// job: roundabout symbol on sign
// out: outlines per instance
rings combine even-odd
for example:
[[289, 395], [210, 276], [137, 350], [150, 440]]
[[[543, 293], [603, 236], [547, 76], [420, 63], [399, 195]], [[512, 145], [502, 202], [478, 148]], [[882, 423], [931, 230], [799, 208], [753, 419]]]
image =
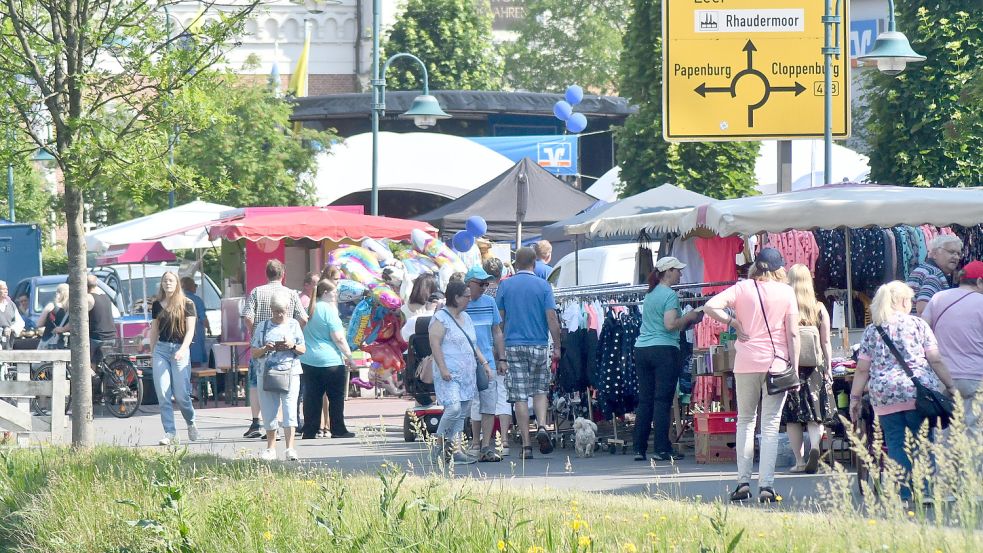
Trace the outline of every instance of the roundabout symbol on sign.
[[761, 72], [753, 67], [753, 53], [756, 49], [752, 41], [749, 39], [742, 50], [746, 52], [747, 60], [747, 67], [736, 74], [731, 81], [730, 86], [720, 87], [708, 87], [705, 82], [694, 89], [696, 93], [705, 98], [707, 93], [720, 93], [729, 92], [732, 98], [736, 96], [736, 89], [738, 80], [747, 75], [754, 76], [762, 80], [764, 93], [756, 103], [749, 104], [747, 109], [748, 127], [754, 128], [754, 111], [766, 104], [772, 92], [793, 92], [797, 96], [807, 89], [796, 80], [793, 86], [772, 86], [767, 77]]

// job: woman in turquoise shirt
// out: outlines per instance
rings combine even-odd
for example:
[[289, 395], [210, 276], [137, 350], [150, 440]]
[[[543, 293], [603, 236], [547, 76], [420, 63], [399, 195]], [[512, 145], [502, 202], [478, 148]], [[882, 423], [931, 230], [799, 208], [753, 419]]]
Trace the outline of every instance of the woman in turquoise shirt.
[[344, 403], [345, 389], [348, 384], [348, 370], [352, 366], [352, 354], [345, 337], [345, 330], [339, 317], [337, 303], [338, 295], [336, 282], [324, 279], [317, 284], [314, 301], [309, 305], [309, 320], [303, 331], [307, 349], [300, 359], [303, 369], [302, 377], [304, 392], [303, 404], [304, 420], [301, 439], [314, 439], [320, 428], [323, 397], [327, 394], [331, 438], [351, 438], [355, 435], [347, 430], [344, 419]]
[[702, 319], [702, 310], [694, 310], [682, 317], [678, 296], [671, 286], [679, 283], [684, 264], [674, 257], [663, 257], [658, 259], [649, 278], [649, 290], [644, 299], [641, 332], [635, 343], [635, 364], [638, 380], [638, 403], [634, 436], [635, 461], [645, 461], [648, 441], [654, 423], [655, 430], [653, 458], [664, 461], [681, 459], [684, 455], [673, 452], [669, 434], [673, 398], [682, 367], [679, 352], [679, 336], [680, 330]]

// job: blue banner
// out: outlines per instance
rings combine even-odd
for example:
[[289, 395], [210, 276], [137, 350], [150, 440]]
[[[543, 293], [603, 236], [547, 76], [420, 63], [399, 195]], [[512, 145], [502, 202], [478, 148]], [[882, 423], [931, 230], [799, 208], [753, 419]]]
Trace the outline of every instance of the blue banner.
[[531, 136], [499, 137], [468, 137], [469, 139], [487, 147], [517, 163], [527, 156], [555, 175], [575, 175], [579, 174], [578, 153], [578, 135], [533, 135]]
[[878, 34], [879, 20], [874, 19], [868, 20], [854, 20], [850, 22], [850, 57], [855, 58], [859, 56], [864, 55], [871, 49]]

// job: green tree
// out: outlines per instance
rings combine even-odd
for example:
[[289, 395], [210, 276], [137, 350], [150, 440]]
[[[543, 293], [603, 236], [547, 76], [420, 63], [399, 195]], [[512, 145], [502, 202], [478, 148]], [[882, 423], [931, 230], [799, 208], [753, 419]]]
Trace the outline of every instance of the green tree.
[[870, 163], [872, 180], [906, 185], [947, 187], [980, 185], [983, 181], [983, 103], [979, 96], [979, 76], [983, 66], [983, 24], [980, 20], [979, 0], [937, 0], [930, 2], [922, 1], [897, 3], [897, 27], [908, 36], [914, 50], [927, 57], [925, 63], [913, 64], [896, 78], [871, 70], [868, 84], [872, 117]]
[[[491, 39], [492, 17], [486, 0], [408, 0], [395, 22], [384, 44], [381, 65], [391, 55], [402, 52], [413, 54], [426, 64], [431, 89], [458, 90], [495, 90], [501, 88], [502, 64]], [[387, 86], [394, 90], [419, 90], [422, 86], [422, 78], [418, 65], [407, 59], [398, 59], [391, 64]]]
[[618, 88], [618, 66], [625, 31], [628, 25], [630, 0], [610, 0], [603, 2], [592, 0], [528, 0], [525, 6], [525, 14], [513, 30], [517, 35], [515, 41], [503, 45], [506, 78], [510, 87], [539, 92], [562, 92], [569, 84], [577, 84], [592, 92], [605, 95], [616, 93]]
[[[50, 230], [57, 221], [53, 211], [56, 206], [56, 197], [47, 190], [40, 175], [29, 160], [22, 156], [14, 160], [14, 196], [15, 218], [17, 223], [36, 223], [41, 227], [43, 239], [47, 244]], [[5, 160], [0, 168], [3, 174], [2, 179], [4, 183], [2, 197], [0, 197], [0, 217], [7, 219], [9, 213], [8, 196], [6, 184], [8, 164]]]
[[8, 128], [52, 154], [64, 181], [64, 210], [68, 232], [67, 249], [71, 297], [69, 311], [76, 339], [71, 340], [72, 380], [72, 440], [77, 446], [90, 447], [94, 443], [85, 278], [86, 262], [83, 222], [83, 191], [99, 179], [117, 183], [142, 182], [151, 187], [171, 187], [166, 169], [167, 137], [175, 127], [189, 133], [209, 123], [215, 105], [207, 100], [216, 76], [210, 68], [220, 60], [223, 45], [233, 42], [257, 3], [246, 3], [216, 8], [208, 1], [203, 7], [212, 14], [193, 34], [170, 33], [172, 26], [164, 21], [165, 11], [171, 0], [31, 0], [0, 3], [0, 84]]
[[[176, 204], [182, 204], [195, 199], [235, 206], [289, 205], [312, 205], [316, 198], [313, 180], [318, 152], [327, 148], [334, 134], [305, 128], [294, 134], [289, 119], [293, 106], [289, 100], [275, 95], [267, 86], [229, 73], [216, 81], [209, 95], [209, 101], [215, 105], [211, 123], [196, 131], [183, 135], [175, 146], [173, 176], [178, 185], [176, 189]], [[105, 226], [157, 211], [167, 206], [168, 191], [160, 188], [148, 190], [139, 183], [116, 184], [104, 181], [86, 192], [88, 202], [99, 206], [97, 222]]]
[[621, 60], [621, 93], [639, 107], [639, 112], [628, 117], [625, 126], [616, 131], [617, 158], [621, 168], [622, 196], [632, 195], [668, 182], [715, 198], [729, 198], [753, 195], [755, 191], [754, 167], [760, 144], [756, 142], [669, 143], [664, 140], [662, 129], [662, 37], [661, 0], [633, 0], [631, 17], [625, 37]]

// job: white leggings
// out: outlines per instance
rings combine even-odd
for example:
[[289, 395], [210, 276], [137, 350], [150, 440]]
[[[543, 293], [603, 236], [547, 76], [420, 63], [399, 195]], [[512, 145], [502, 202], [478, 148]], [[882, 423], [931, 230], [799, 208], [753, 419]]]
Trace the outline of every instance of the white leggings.
[[768, 395], [766, 381], [767, 373], [735, 373], [735, 380], [738, 409], [737, 434], [737, 462], [739, 483], [749, 483], [752, 475], [754, 452], [754, 434], [757, 416], [757, 409], [760, 403], [762, 413], [761, 430], [761, 447], [759, 465], [759, 487], [773, 487], [777, 454], [777, 439], [786, 393]]

